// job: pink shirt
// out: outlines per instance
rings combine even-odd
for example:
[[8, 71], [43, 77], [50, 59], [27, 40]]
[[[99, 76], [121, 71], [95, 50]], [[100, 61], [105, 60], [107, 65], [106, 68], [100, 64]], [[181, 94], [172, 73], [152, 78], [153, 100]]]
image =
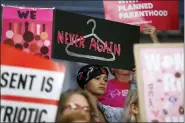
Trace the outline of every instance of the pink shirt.
[[107, 89], [105, 94], [99, 97], [99, 100], [102, 104], [111, 106], [112, 107], [123, 107], [126, 99], [127, 93], [128, 95], [129, 83], [131, 82], [121, 82], [115, 79], [111, 79], [113, 80], [109, 80], [107, 83]]

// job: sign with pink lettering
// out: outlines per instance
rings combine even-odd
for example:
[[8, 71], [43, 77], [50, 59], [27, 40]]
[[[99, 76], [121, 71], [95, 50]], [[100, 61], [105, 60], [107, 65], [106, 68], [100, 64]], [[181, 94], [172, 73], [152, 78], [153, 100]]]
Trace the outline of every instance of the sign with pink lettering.
[[[92, 64], [97, 64], [104, 65], [108, 66], [112, 68], [116, 68], [128, 70], [132, 70], [134, 65], [133, 44], [139, 43], [140, 33], [139, 27], [137, 26], [114, 22], [106, 20], [88, 16], [73, 13], [61, 10], [55, 9], [55, 16], [54, 21], [55, 19], [54, 27], [55, 25], [52, 47], [52, 58], [71, 61]], [[75, 21], [70, 20], [75, 18]]]
[[105, 18], [108, 20], [110, 20], [118, 22], [127, 23], [133, 25], [140, 25], [141, 27], [145, 24], [150, 24], [154, 26], [158, 29], [163, 30], [178, 30], [179, 28], [178, 6], [178, 0], [116, 0], [112, 1], [104, 0], [104, 4]]
[[184, 122], [184, 47], [182, 43], [177, 44], [173, 43], [174, 44], [153, 44], [135, 45], [134, 48], [136, 64], [137, 78], [139, 97], [140, 110], [141, 118], [143, 122]]
[[17, 48], [22, 50], [26, 52], [30, 52], [32, 54], [38, 55], [45, 58], [50, 59], [51, 57], [52, 34], [53, 14], [53, 8], [30, 8], [26, 7], [10, 6], [4, 6], [3, 4], [2, 19], [2, 41], [3, 43]]

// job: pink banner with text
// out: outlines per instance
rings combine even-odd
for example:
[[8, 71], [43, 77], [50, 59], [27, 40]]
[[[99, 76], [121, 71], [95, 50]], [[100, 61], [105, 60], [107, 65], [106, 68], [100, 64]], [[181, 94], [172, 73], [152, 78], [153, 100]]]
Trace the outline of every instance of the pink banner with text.
[[179, 28], [178, 6], [178, 0], [170, 0], [172, 1], [166, 0], [129, 0], [121, 0], [110, 1], [104, 0], [104, 5], [105, 19], [114, 21], [118, 22], [127, 23], [133, 25], [138, 25], [142, 27], [145, 24], [150, 24], [156, 27], [157, 29], [162, 30], [178, 30]]

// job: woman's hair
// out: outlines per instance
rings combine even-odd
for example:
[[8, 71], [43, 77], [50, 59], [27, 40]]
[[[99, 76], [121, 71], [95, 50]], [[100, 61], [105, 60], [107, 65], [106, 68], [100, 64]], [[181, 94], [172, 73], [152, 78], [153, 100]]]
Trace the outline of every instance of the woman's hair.
[[107, 68], [104, 66], [96, 64], [88, 64], [90, 65], [86, 65], [80, 68], [79, 72], [78, 70], [77, 78], [77, 82], [80, 88], [81, 87], [83, 90], [85, 86], [89, 81], [102, 74], [106, 74], [107, 75], [107, 79], [109, 74], [109, 73]]
[[114, 77], [115, 75], [115, 69], [113, 68], [108, 68], [110, 72]]
[[123, 122], [130, 122], [131, 120], [131, 105], [134, 104], [137, 106], [138, 106], [139, 109], [138, 101], [138, 97], [137, 90], [135, 89], [133, 90], [129, 90], [126, 100], [124, 108], [123, 118]]
[[64, 109], [64, 107], [65, 107], [67, 102], [72, 95], [77, 94], [84, 96], [87, 100], [90, 108], [91, 112], [93, 112], [93, 109], [91, 104], [89, 98], [88, 94], [83, 90], [81, 89], [72, 89], [67, 91], [63, 93], [62, 93], [60, 98], [57, 114], [56, 121], [58, 121], [63, 113]]

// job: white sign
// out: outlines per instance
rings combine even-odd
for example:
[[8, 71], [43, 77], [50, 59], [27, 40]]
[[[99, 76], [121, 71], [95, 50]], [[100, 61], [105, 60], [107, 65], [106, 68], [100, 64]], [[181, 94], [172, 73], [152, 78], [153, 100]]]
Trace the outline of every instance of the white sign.
[[64, 77], [64, 72], [60, 72], [45, 70], [29, 68], [18, 67], [5, 65], [1, 65], [1, 79], [0, 83], [1, 91], [1, 122], [54, 122], [55, 120], [58, 104], [59, 99], [62, 89]]

